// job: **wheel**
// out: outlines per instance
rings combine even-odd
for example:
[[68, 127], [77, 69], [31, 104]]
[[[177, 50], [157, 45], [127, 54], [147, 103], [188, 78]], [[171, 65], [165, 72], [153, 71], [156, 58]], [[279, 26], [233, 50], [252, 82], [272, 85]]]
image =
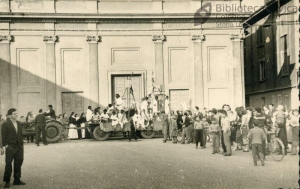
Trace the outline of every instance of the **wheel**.
[[104, 131], [100, 129], [100, 126], [96, 126], [98, 127], [95, 127], [93, 132], [93, 136], [96, 140], [101, 141], [107, 140], [108, 137], [109, 139], [110, 132], [104, 132]]
[[46, 138], [49, 143], [53, 143], [57, 142], [61, 139], [62, 131], [62, 127], [59, 123], [55, 122], [48, 122], [46, 125], [46, 129], [45, 127], [46, 133]]
[[277, 138], [276, 138], [272, 140], [271, 141], [269, 147], [270, 152], [272, 157], [275, 161], [280, 161], [284, 158], [284, 154], [285, 150], [284, 146], [281, 140]]
[[152, 139], [154, 137], [155, 133], [153, 130], [145, 130], [141, 131], [141, 136], [146, 139]]

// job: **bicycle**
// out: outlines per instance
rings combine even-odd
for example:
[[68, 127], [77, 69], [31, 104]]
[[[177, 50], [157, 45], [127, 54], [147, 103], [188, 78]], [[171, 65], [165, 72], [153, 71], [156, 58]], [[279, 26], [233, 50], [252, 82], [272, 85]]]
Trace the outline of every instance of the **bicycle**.
[[270, 141], [269, 143], [266, 151], [268, 151], [271, 155], [274, 160], [279, 162], [283, 160], [285, 152], [285, 148], [282, 141], [277, 137], [275, 136], [275, 132], [270, 132], [270, 131], [267, 133], [270, 137]]

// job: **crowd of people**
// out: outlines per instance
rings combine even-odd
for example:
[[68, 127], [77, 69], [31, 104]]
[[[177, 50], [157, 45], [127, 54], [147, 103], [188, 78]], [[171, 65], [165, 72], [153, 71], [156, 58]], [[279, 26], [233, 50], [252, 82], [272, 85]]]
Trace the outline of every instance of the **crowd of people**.
[[[287, 143], [291, 143], [291, 155], [297, 155], [299, 124], [299, 113], [297, 109], [289, 111], [283, 106], [279, 104], [277, 108], [272, 104], [254, 108], [248, 107], [238, 107], [233, 110], [229, 105], [225, 104], [219, 109], [212, 108], [209, 112], [206, 108], [201, 109], [196, 106], [193, 112], [182, 105], [182, 110], [173, 111], [170, 107], [170, 102], [167, 95], [163, 102], [159, 101], [157, 95], [152, 99], [151, 95], [143, 98], [140, 103], [140, 107], [134, 106], [130, 108], [135, 110], [133, 115], [128, 116], [128, 108], [124, 107], [122, 98], [117, 93], [115, 103], [109, 104], [102, 112], [100, 106], [94, 109], [89, 105], [87, 111], [80, 114], [73, 112], [69, 115], [65, 113], [56, 116], [51, 104], [49, 110], [43, 113], [41, 109], [39, 113], [44, 115], [49, 119], [55, 119], [59, 121], [64, 125], [69, 125], [65, 138], [72, 139], [92, 138], [91, 137], [85, 123], [111, 122], [113, 129], [120, 125], [120, 130], [123, 131], [123, 137], [136, 138], [136, 132], [138, 128], [152, 127], [154, 122], [161, 121], [162, 126], [163, 142], [165, 143], [169, 140], [173, 140], [174, 145], [177, 143], [186, 144], [194, 143], [196, 149], [200, 148], [205, 149], [207, 141], [212, 142], [212, 154], [221, 153], [225, 156], [231, 156], [234, 151], [241, 150], [248, 153], [251, 147], [255, 146], [258, 155], [261, 150], [263, 155], [262, 162], [268, 153], [268, 144], [270, 140], [269, 132], [275, 132], [284, 144], [286, 154], [289, 147]], [[36, 117], [32, 112], [28, 112], [27, 117], [21, 116], [19, 120], [26, 126], [32, 123], [36, 123]], [[131, 132], [122, 128], [128, 121], [131, 126]], [[33, 141], [33, 136], [26, 141]], [[182, 140], [178, 141], [179, 133]], [[253, 141], [257, 142], [254, 145]], [[251, 133], [251, 129], [254, 129]]]
[[[4, 176], [5, 188], [10, 187], [10, 179], [12, 171], [12, 163], [14, 160], [14, 185], [26, 185], [21, 180], [21, 169], [24, 155], [22, 131], [24, 126], [34, 122], [36, 129], [36, 143], [39, 147], [40, 137], [42, 133], [42, 142], [47, 145], [45, 128], [47, 119], [57, 119], [64, 125], [70, 125], [69, 128], [81, 127], [75, 129], [67, 134], [71, 138], [86, 138], [88, 133], [85, 126], [86, 123], [111, 122], [112, 127], [120, 126], [121, 130], [127, 121], [130, 126], [130, 131], [129, 142], [133, 138], [137, 141], [136, 131], [140, 127], [153, 127], [154, 121], [162, 123], [162, 132], [164, 136], [163, 142], [165, 143], [170, 139], [175, 144], [179, 142], [182, 144], [194, 143], [197, 150], [200, 144], [201, 149], [206, 149], [206, 145], [207, 139], [212, 142], [212, 154], [220, 153], [226, 156], [231, 156], [233, 151], [242, 150], [247, 153], [251, 148], [254, 165], [257, 166], [257, 156], [264, 167], [265, 156], [268, 155], [268, 145], [271, 139], [269, 133], [274, 133], [282, 142], [284, 146], [284, 155], [287, 155], [288, 143], [291, 143], [291, 155], [298, 155], [299, 133], [299, 113], [298, 109], [288, 111], [283, 105], [279, 105], [276, 109], [273, 104], [267, 106], [252, 108], [236, 107], [233, 111], [229, 105], [224, 104], [221, 109], [212, 108], [208, 112], [206, 108], [201, 109], [195, 105], [194, 113], [183, 106], [182, 110], [177, 110], [176, 113], [170, 107], [169, 97], [166, 97], [162, 106], [157, 97], [152, 100], [151, 96], [143, 98], [140, 107], [134, 106], [130, 108], [124, 108], [122, 99], [116, 94], [116, 100], [113, 104], [109, 104], [102, 112], [100, 107], [93, 109], [89, 105], [86, 113], [77, 114], [73, 111], [68, 117], [65, 112], [57, 117], [52, 105], [48, 105], [49, 109], [46, 113], [41, 108], [37, 117], [30, 111], [26, 117], [21, 116], [19, 120], [17, 110], [13, 108], [9, 109], [5, 120], [0, 114], [0, 125], [1, 131], [0, 148], [1, 156], [6, 149], [6, 163]], [[178, 141], [178, 135], [181, 131], [181, 140]], [[122, 133], [126, 136], [126, 132]]]
[[[279, 104], [276, 109], [272, 103], [268, 106], [252, 108], [237, 107], [233, 111], [229, 105], [225, 104], [218, 110], [214, 108], [208, 111], [206, 110], [199, 111], [199, 107], [195, 106], [195, 113], [189, 110], [183, 111], [177, 111], [175, 115], [171, 115], [163, 114], [163, 123], [165, 136], [163, 142], [165, 143], [167, 139], [172, 137], [176, 139], [172, 142], [177, 144], [176, 137], [174, 134], [176, 129], [182, 130], [182, 139], [179, 143], [184, 144], [186, 140], [188, 144], [195, 143], [196, 150], [200, 142], [201, 149], [206, 148], [206, 141], [208, 137], [212, 142], [212, 154], [221, 153], [225, 156], [232, 156], [232, 151], [243, 150], [243, 152], [248, 152], [251, 147], [254, 160], [254, 165], [257, 165], [257, 161], [256, 157], [259, 156], [263, 166], [264, 164], [265, 156], [268, 155], [268, 145], [271, 139], [269, 133], [274, 133], [283, 142], [284, 148], [284, 155], [287, 155], [288, 143], [291, 142], [291, 155], [296, 155], [299, 141], [299, 111], [296, 109], [289, 111], [283, 106]], [[290, 138], [287, 134], [291, 134]]]

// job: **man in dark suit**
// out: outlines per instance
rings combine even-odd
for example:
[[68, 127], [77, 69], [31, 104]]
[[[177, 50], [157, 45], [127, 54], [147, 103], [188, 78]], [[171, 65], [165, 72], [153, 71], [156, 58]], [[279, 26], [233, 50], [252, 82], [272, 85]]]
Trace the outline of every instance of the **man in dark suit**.
[[186, 112], [185, 111], [183, 119], [184, 121], [182, 125], [183, 130], [182, 133], [182, 139], [181, 144], [185, 144], [185, 135], [187, 138], [187, 144], [189, 144], [192, 140], [190, 133], [189, 128], [192, 124], [192, 123], [189, 117], [188, 118], [188, 113]]
[[131, 139], [134, 138], [137, 143], [137, 137], [136, 130], [133, 119], [132, 120], [132, 116], [128, 116], [128, 112], [126, 115], [127, 119], [129, 119], [130, 127], [130, 133], [129, 142], [131, 142]]
[[46, 115], [48, 119], [48, 117], [51, 119], [56, 119], [55, 111], [53, 110], [53, 106], [52, 105], [48, 105], [49, 109], [49, 111], [44, 113], [45, 117]]
[[6, 122], [2, 125], [2, 138], [3, 146], [5, 146], [6, 152], [5, 162], [6, 161], [4, 176], [3, 180], [5, 183], [5, 188], [9, 188], [10, 186], [10, 180], [12, 172], [12, 161], [14, 161], [14, 180], [13, 185], [25, 185], [25, 183], [20, 180], [21, 176], [21, 167], [23, 162], [24, 154], [23, 142], [22, 129], [21, 123], [17, 121], [18, 113], [16, 109], [12, 108], [10, 109], [9, 109], [7, 114], [8, 118]]
[[41, 131], [42, 133], [42, 137], [44, 145], [48, 145], [47, 142], [46, 137], [46, 133], [45, 129], [46, 125], [46, 118], [44, 114], [42, 113], [42, 109], [40, 109], [38, 114], [35, 119], [36, 129], [36, 142], [37, 146], [39, 146]]

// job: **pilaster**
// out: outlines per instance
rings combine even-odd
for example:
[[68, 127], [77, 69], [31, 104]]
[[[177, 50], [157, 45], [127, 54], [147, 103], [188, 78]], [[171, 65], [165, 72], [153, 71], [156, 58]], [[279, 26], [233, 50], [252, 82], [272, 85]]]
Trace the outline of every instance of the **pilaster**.
[[164, 69], [163, 52], [163, 44], [165, 40], [166, 42], [166, 37], [163, 35], [153, 35], [152, 38], [152, 40], [155, 44], [155, 83], [161, 85], [163, 90], [165, 90], [164, 79]]
[[2, 114], [4, 119], [8, 109], [11, 108], [11, 95], [12, 97], [11, 90], [11, 68], [10, 49], [10, 43], [12, 40], [12, 36], [8, 35], [3, 35], [1, 36], [0, 37], [0, 84], [0, 114]]
[[47, 105], [51, 105], [50, 104], [54, 106], [54, 108], [58, 106], [57, 102], [56, 93], [57, 89], [56, 76], [56, 71], [55, 52], [55, 44], [58, 38], [54, 35], [50, 35], [52, 36], [43, 36], [43, 41], [45, 42], [46, 46], [46, 101]]
[[245, 107], [245, 94], [244, 75], [244, 69], [243, 46], [244, 34], [231, 34], [230, 40], [231, 38], [232, 42], [232, 50], [233, 56], [232, 54], [233, 60], [233, 82], [234, 94], [233, 98], [234, 98], [234, 107], [243, 106]]
[[195, 99], [195, 105], [199, 107], [200, 109], [204, 108], [204, 92], [203, 73], [203, 65], [202, 48], [202, 44], [205, 40], [205, 35], [192, 35], [191, 38], [194, 44], [194, 66], [195, 70], [194, 73], [194, 77], [195, 83], [194, 81], [195, 87], [194, 85]]
[[98, 43], [101, 41], [101, 37], [99, 36], [86, 36], [86, 41], [88, 42], [89, 46], [89, 105], [93, 107], [94, 108], [99, 106], [99, 83], [98, 64]]

